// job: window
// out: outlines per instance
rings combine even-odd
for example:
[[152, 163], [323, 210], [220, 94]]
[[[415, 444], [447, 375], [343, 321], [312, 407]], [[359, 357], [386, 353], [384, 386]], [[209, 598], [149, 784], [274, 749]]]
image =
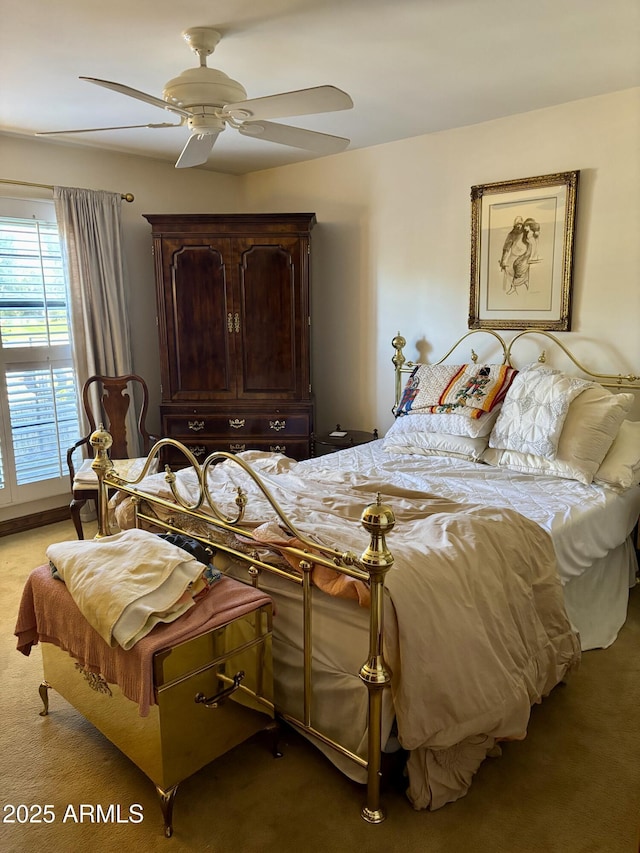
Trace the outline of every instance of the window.
[[21, 503], [68, 492], [66, 450], [79, 437], [79, 429], [76, 379], [72, 361], [67, 285], [56, 223], [52, 218], [52, 204], [49, 218], [24, 218], [0, 216], [0, 504]]

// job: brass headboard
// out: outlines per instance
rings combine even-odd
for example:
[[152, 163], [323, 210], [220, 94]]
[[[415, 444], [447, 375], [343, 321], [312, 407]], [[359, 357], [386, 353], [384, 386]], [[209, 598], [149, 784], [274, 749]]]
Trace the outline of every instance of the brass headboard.
[[[445, 354], [432, 364], [442, 364], [460, 345], [472, 335], [477, 334], [490, 335], [499, 342], [501, 353], [491, 361], [515, 366], [513, 353], [515, 344], [526, 337], [541, 336], [549, 340], [552, 345], [556, 346], [566, 355], [579, 371], [603, 386], [617, 390], [640, 390], [640, 376], [633, 374], [612, 374], [595, 372], [584, 366], [560, 339], [550, 332], [536, 329], [527, 329], [518, 333], [507, 343], [501, 335], [490, 329], [478, 329], [469, 331], [459, 338]], [[419, 362], [406, 360], [403, 350], [406, 345], [406, 339], [398, 332], [391, 342], [395, 351], [392, 360], [395, 370], [395, 400], [393, 412], [395, 412], [402, 396], [404, 385], [403, 374], [410, 374]], [[547, 351], [543, 348], [537, 358], [538, 362], [545, 363], [547, 359]], [[474, 363], [478, 360], [477, 354], [472, 347], [468, 360]]]

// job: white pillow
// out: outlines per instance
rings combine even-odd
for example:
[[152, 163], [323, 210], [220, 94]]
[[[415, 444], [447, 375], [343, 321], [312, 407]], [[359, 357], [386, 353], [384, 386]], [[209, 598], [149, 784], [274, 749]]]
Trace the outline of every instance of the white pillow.
[[418, 432], [436, 432], [459, 436], [477, 437], [489, 435], [497, 419], [500, 409], [498, 405], [492, 412], [483, 413], [478, 419], [459, 413], [444, 414], [414, 413], [409, 416], [398, 417], [386, 435], [388, 435], [393, 431], [403, 434]]
[[384, 450], [392, 453], [415, 454], [427, 456], [450, 456], [478, 462], [483, 452], [487, 447], [487, 436], [478, 437], [458, 436], [443, 433], [429, 432], [408, 432], [404, 434], [394, 432], [392, 427], [386, 435], [383, 445]]
[[577, 480], [588, 485], [592, 482], [620, 430], [622, 424], [634, 401], [634, 395], [630, 393], [614, 394], [594, 383], [575, 398], [569, 407], [559, 441], [555, 461], [533, 454], [488, 447], [482, 457], [483, 462], [527, 473], [548, 475]]
[[536, 364], [520, 371], [513, 380], [504, 400], [499, 416], [490, 436], [489, 448], [508, 450], [529, 454], [552, 460], [556, 458], [560, 436], [570, 404], [575, 397], [594, 383], [567, 375], [555, 370]]
[[640, 421], [633, 421], [624, 420], [620, 427], [619, 432], [594, 477], [593, 482], [599, 485], [628, 489], [633, 485], [640, 483]]

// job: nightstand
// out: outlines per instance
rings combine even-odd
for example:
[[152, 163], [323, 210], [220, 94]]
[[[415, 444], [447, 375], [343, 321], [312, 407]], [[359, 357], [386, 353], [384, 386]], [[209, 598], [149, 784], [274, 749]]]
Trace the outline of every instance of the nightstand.
[[378, 439], [378, 432], [376, 428], [371, 432], [344, 429], [337, 423], [335, 430], [328, 433], [316, 434], [312, 434], [312, 456], [319, 456], [334, 452], [351, 447], [367, 443]]

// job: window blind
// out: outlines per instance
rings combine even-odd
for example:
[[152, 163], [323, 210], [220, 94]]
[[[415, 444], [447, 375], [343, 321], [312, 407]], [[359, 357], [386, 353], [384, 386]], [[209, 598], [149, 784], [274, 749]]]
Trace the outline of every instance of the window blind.
[[8, 219], [1, 219], [0, 224], [0, 334], [3, 347], [26, 347], [70, 343], [65, 275], [56, 225], [48, 222]]
[[30, 484], [59, 480], [67, 477], [66, 450], [79, 438], [78, 402], [77, 385], [72, 360], [67, 285], [56, 223], [46, 221], [0, 217], [0, 367], [4, 375], [4, 383], [0, 383], [0, 407], [4, 412], [5, 433], [0, 435], [0, 490], [8, 488], [13, 493], [12, 500], [33, 499], [36, 494]]

